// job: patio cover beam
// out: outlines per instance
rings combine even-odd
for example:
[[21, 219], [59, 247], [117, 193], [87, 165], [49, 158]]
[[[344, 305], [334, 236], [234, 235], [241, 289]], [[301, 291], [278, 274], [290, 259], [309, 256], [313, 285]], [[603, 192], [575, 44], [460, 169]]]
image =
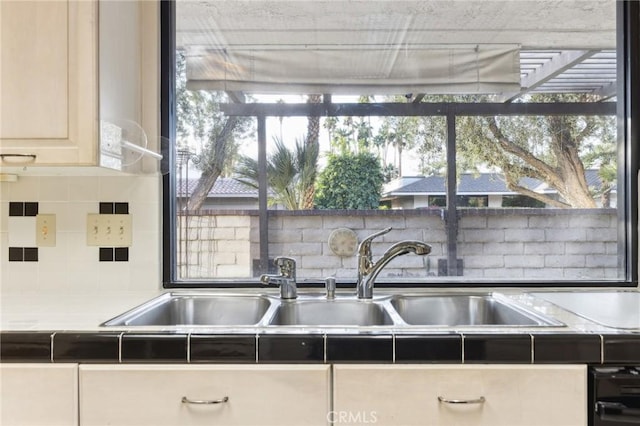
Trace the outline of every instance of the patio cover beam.
[[597, 53], [597, 50], [578, 50], [576, 51], [564, 51], [550, 60], [521, 79], [521, 84], [522, 90], [519, 92], [503, 94], [502, 99], [505, 102], [511, 102], [525, 94], [542, 85], [546, 82], [561, 74], [568, 69], [590, 57]]

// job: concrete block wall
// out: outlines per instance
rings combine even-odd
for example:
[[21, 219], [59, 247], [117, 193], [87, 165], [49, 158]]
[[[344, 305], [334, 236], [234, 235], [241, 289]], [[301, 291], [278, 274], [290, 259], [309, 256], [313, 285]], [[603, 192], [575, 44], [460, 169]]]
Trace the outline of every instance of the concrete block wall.
[[[467, 278], [488, 279], [617, 279], [617, 215], [614, 209], [570, 210], [532, 209], [500, 209], [461, 209], [458, 233], [458, 258], [463, 260], [463, 276]], [[447, 245], [445, 223], [439, 210], [394, 210], [390, 211], [306, 211], [302, 212], [276, 211], [270, 212], [269, 227], [269, 258], [281, 255], [293, 257], [297, 261], [299, 281], [323, 279], [329, 276], [345, 279], [355, 279], [357, 272], [357, 256], [339, 257], [330, 250], [327, 239], [333, 230], [344, 227], [353, 229], [360, 240], [391, 225], [393, 231], [373, 241], [372, 250], [376, 259], [394, 242], [407, 239], [424, 241], [432, 245], [432, 254], [426, 257], [407, 255], [394, 259], [379, 276], [390, 279], [438, 279], [438, 261], [447, 257]], [[191, 219], [190, 226], [215, 227], [214, 233], [201, 228], [194, 234], [206, 239], [199, 242], [197, 254], [190, 254], [190, 278], [249, 278], [253, 276], [252, 265], [259, 257], [258, 218], [256, 213], [238, 212], [234, 215], [226, 212], [220, 215]], [[228, 239], [232, 236], [242, 236], [241, 241]]]

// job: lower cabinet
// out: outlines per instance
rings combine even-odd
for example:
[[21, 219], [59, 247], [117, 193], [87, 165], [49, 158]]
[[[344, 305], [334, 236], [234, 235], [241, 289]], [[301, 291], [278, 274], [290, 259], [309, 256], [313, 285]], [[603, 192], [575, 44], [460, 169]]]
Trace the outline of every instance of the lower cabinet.
[[585, 365], [396, 365], [353, 364], [321, 365], [285, 364], [262, 365], [79, 364], [0, 364], [0, 424], [13, 426], [30, 425], [239, 425], [254, 426], [283, 425], [343, 425], [442, 426], [446, 425], [537, 426], [585, 426], [587, 422], [587, 377]]
[[305, 365], [201, 365], [155, 365], [81, 365], [79, 381], [80, 387], [80, 425], [87, 425], [249, 425], [253, 426], [282, 425], [327, 425], [330, 406], [330, 365], [309, 366]]
[[419, 425], [438, 426], [442, 425], [541, 426], [585, 426], [587, 422], [587, 383], [586, 366], [494, 365], [459, 365], [455, 366], [439, 365], [335, 365], [333, 373], [334, 385], [334, 405], [331, 415], [334, 424], [366, 424], [402, 426]]
[[32, 425], [36, 426], [49, 425], [62, 425], [66, 426], [77, 425], [78, 401], [78, 369], [77, 364], [0, 364], [0, 425], [13, 426]]

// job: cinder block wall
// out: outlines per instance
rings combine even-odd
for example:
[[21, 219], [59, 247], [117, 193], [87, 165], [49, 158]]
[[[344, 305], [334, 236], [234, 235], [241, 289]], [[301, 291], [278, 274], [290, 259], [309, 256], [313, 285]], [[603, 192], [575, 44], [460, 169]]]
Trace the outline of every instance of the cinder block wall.
[[[457, 237], [458, 258], [463, 260], [463, 277], [487, 279], [607, 279], [617, 277], [617, 215], [614, 209], [557, 210], [553, 209], [499, 209], [460, 209]], [[356, 256], [338, 257], [329, 249], [328, 238], [333, 230], [343, 227], [351, 228], [356, 232], [360, 241], [372, 233], [391, 226], [391, 232], [375, 240], [372, 246], [375, 259], [392, 244], [401, 240], [422, 240], [432, 245], [432, 254], [426, 257], [408, 255], [397, 258], [385, 268], [380, 277], [391, 279], [438, 278], [438, 261], [448, 258], [444, 214], [437, 210], [357, 211], [273, 211], [269, 213], [269, 258], [283, 255], [296, 258], [299, 281], [323, 279], [329, 276], [354, 280], [358, 269]], [[250, 278], [254, 276], [253, 265], [259, 257], [258, 215], [255, 211], [211, 212], [189, 218], [188, 269], [182, 256], [182, 270], [190, 278]]]

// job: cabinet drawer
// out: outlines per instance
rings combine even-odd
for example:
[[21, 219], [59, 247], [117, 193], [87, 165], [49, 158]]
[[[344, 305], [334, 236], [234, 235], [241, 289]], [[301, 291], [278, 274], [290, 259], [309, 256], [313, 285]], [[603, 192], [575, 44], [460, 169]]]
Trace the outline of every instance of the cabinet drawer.
[[[329, 384], [330, 366], [273, 365], [237, 366], [202, 366], [188, 365], [182, 366], [160, 365], [147, 366], [131, 365], [81, 365], [80, 370], [80, 424], [85, 425], [117, 424], [122, 425], [268, 425], [326, 425], [330, 401]], [[193, 404], [182, 402], [184, 396], [195, 401], [229, 400], [216, 404]]]
[[[365, 366], [335, 365], [334, 370], [334, 409], [332, 415], [336, 424], [366, 420], [377, 425], [422, 425], [437, 426], [441, 425], [542, 426], [586, 426], [587, 407], [586, 366], [508, 366], [504, 365], [410, 366], [406, 365], [384, 366]], [[439, 401], [439, 397], [448, 400], [473, 402], [456, 404]]]
[[13, 426], [30, 425], [61, 425], [68, 426], [77, 424], [78, 397], [77, 393], [78, 369], [76, 364], [53, 365], [49, 364], [0, 364], [0, 424]]

